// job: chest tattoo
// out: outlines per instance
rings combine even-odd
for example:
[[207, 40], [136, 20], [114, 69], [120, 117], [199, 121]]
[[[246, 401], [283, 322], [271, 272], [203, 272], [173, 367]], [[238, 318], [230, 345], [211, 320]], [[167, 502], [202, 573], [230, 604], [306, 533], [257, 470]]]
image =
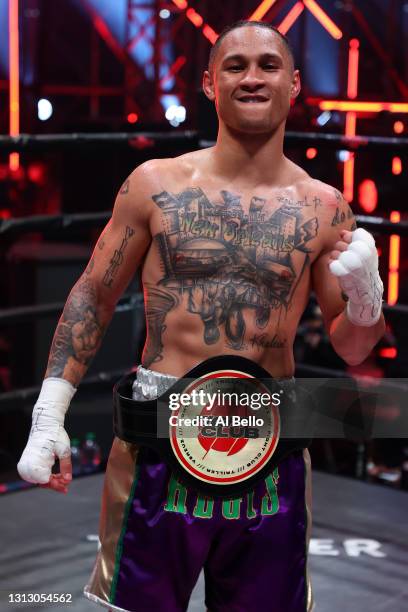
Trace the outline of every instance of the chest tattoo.
[[[165, 327], [164, 321], [168, 312], [186, 298], [187, 310], [201, 318], [203, 326], [203, 340], [208, 345], [216, 343], [220, 337], [220, 328], [224, 329], [228, 345], [235, 350], [245, 348], [245, 311], [253, 310], [256, 327], [262, 331], [269, 322], [272, 310], [288, 308], [298, 285], [309, 263], [311, 250], [308, 244], [318, 234], [318, 219], [313, 214], [317, 202], [295, 201], [283, 196], [277, 199], [278, 207], [271, 212], [265, 198], [251, 197], [248, 213], [242, 206], [242, 196], [223, 190], [217, 203], [210, 201], [201, 188], [189, 188], [176, 195], [165, 191], [153, 196], [154, 203], [161, 209], [163, 229], [153, 237], [160, 253], [162, 276], [158, 287], [148, 288], [147, 315], [151, 348], [150, 363], [161, 358], [161, 336]], [[285, 345], [276, 337], [259, 334], [248, 340], [250, 345], [276, 347]]]

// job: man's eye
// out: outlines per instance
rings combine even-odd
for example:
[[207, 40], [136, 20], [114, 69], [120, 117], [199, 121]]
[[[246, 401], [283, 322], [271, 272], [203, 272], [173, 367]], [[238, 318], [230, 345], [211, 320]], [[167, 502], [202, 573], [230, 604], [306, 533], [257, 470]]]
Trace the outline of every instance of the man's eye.
[[241, 68], [241, 66], [239, 65], [234, 65], [227, 68], [229, 70], [240, 70]]
[[273, 64], [268, 64], [264, 66], [264, 69], [271, 70], [278, 69], [278, 66]]

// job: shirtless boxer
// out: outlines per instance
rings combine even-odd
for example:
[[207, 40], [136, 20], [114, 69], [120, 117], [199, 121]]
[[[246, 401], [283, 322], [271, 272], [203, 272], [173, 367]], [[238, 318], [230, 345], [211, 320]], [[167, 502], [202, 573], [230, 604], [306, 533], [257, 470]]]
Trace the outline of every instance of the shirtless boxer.
[[[67, 492], [71, 476], [68, 437], [64, 429], [64, 415], [112, 317], [117, 302], [139, 265], [142, 271], [148, 334], [134, 385], [134, 398], [154, 399], [187, 371], [209, 357], [226, 354], [244, 356], [264, 367], [275, 378], [290, 379], [294, 372], [293, 341], [311, 291], [315, 291], [334, 350], [349, 364], [358, 364], [366, 357], [385, 331], [381, 308], [382, 288], [374, 239], [367, 231], [356, 228], [352, 211], [339, 192], [309, 175], [283, 155], [284, 130], [291, 100], [299, 94], [301, 81], [286, 40], [266, 23], [238, 23], [221, 35], [213, 49], [202, 83], [206, 96], [216, 104], [220, 128], [215, 146], [170, 159], [153, 159], [136, 168], [120, 189], [110, 221], [99, 238], [88, 266], [70, 293], [54, 337], [42, 390], [34, 411], [29, 440], [18, 467], [22, 478], [60, 492]], [[101, 547], [84, 595], [111, 610], [179, 612], [187, 609], [190, 594], [203, 566], [206, 580], [206, 604], [211, 612], [299, 612], [310, 608], [306, 568], [310, 515], [308, 451], [299, 451], [281, 461], [273, 473], [240, 498], [225, 500], [206, 498], [180, 483], [153, 452], [115, 438], [106, 470], [100, 526]], [[50, 475], [55, 455], [60, 459], [60, 474]]]

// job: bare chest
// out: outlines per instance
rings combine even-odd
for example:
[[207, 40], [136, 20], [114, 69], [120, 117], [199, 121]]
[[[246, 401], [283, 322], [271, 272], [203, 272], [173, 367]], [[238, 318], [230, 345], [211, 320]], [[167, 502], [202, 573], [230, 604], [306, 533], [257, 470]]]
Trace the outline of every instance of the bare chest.
[[238, 194], [223, 189], [215, 194], [207, 195], [202, 188], [195, 187], [185, 189], [177, 194], [166, 191], [153, 195], [156, 209], [152, 223], [152, 232], [164, 264], [166, 276], [187, 277], [208, 277], [228, 275], [235, 279], [252, 277], [254, 284], [274, 282], [292, 283], [301, 267], [315, 258], [319, 248], [319, 225], [315, 204], [307, 198], [295, 200], [279, 194], [269, 198], [243, 193]]

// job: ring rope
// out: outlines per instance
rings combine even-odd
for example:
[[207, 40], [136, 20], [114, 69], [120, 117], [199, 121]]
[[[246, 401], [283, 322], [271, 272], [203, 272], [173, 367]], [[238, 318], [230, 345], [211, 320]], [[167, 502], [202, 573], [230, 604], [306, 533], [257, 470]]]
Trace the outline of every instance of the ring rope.
[[[216, 141], [201, 139], [198, 131], [189, 130], [176, 132], [139, 132], [91, 133], [47, 134], [41, 135], [21, 134], [17, 136], [0, 136], [0, 150], [4, 152], [42, 151], [64, 147], [113, 145], [124, 145], [139, 149], [150, 148], [167, 143], [167, 142], [194, 145], [200, 148], [206, 148], [214, 145]], [[359, 136], [349, 137], [339, 134], [328, 134], [312, 132], [287, 131], [285, 137], [285, 143], [292, 145], [309, 145], [325, 146], [332, 149], [363, 150], [373, 150], [387, 147], [393, 150], [408, 150], [408, 137]]]
[[[84, 213], [57, 215], [40, 215], [29, 216], [22, 218], [0, 219], [0, 235], [5, 235], [9, 234], [14, 235], [35, 231], [42, 232], [70, 229], [79, 227], [81, 228], [105, 225], [110, 218], [111, 212]], [[387, 235], [396, 234], [403, 236], [408, 236], [408, 221], [402, 221], [395, 223], [386, 218], [361, 215], [356, 215], [356, 219], [360, 226], [373, 232]]]

